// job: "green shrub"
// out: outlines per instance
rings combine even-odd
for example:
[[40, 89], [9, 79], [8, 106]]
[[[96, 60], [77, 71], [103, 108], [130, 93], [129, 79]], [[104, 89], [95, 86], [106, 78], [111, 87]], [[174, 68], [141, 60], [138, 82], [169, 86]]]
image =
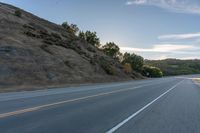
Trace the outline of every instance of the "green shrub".
[[127, 63], [131, 64], [133, 70], [135, 70], [141, 72], [142, 68], [144, 64], [144, 58], [140, 56], [133, 53], [134, 54], [127, 53], [126, 52], [123, 56], [122, 64], [126, 64]]
[[107, 44], [102, 47], [102, 48], [105, 54], [112, 57], [113, 58], [117, 58], [120, 52], [120, 48], [113, 42], [108, 42], [110, 43], [105, 43]]
[[102, 57], [101, 59], [100, 57], [100, 64], [101, 66], [107, 74], [111, 75], [115, 75], [116, 74], [116, 70], [106, 59]]
[[16, 10], [15, 12], [15, 16], [20, 17], [22, 16], [22, 14], [20, 10]]
[[158, 68], [156, 67], [149, 66], [145, 65], [143, 68], [143, 75], [149, 77], [162, 77], [163, 75], [162, 71]]
[[78, 26], [74, 24], [70, 24], [69, 26], [68, 22], [64, 22], [63, 24], [62, 22], [62, 27], [64, 28], [69, 32], [73, 34], [77, 34], [79, 30]]
[[87, 31], [84, 33], [85, 32], [80, 32], [78, 36], [80, 37], [78, 38], [82, 38], [80, 39], [84, 40], [94, 46], [98, 48], [100, 47], [100, 40], [97, 36], [97, 33], [95, 32]]
[[102, 66], [104, 70], [105, 70], [107, 74], [111, 75], [115, 75], [116, 73], [116, 71], [114, 67], [110, 65], [104, 65]]

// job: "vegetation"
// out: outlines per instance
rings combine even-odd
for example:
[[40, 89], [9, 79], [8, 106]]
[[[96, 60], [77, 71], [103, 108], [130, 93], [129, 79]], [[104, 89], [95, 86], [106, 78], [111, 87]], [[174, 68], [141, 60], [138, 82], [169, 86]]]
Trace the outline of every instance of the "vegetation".
[[[120, 49], [118, 45], [113, 42], [109, 42], [107, 43], [101, 47], [101, 50], [107, 55], [115, 59], [117, 59], [122, 63], [123, 67], [125, 73], [130, 74], [134, 71], [135, 71], [139, 72], [145, 76], [150, 77], [158, 77], [174, 75], [178, 75], [193, 74], [200, 73], [200, 61], [198, 60], [182, 60], [170, 59], [154, 61], [150, 60], [145, 60], [144, 62], [144, 58], [140, 56], [133, 53], [123, 53], [125, 54], [120, 53]], [[79, 32], [78, 36], [81, 39], [98, 48], [100, 48], [100, 40], [97, 36], [96, 32], [87, 31], [85, 32], [79, 31], [79, 28], [74, 24], [69, 25], [66, 21], [61, 25], [66, 29], [71, 33], [76, 34], [77, 34]], [[107, 73], [113, 75], [116, 73], [111, 64], [105, 63], [107, 61], [101, 61], [103, 62], [101, 66]], [[90, 48], [89, 49], [90, 51], [90, 49], [94, 52], [96, 51]], [[56, 37], [60, 36], [52, 34]], [[17, 13], [15, 14], [19, 14], [21, 13]]]
[[15, 12], [15, 16], [20, 17], [22, 16], [22, 14], [20, 10], [16, 10]]
[[100, 47], [100, 40], [97, 36], [97, 33], [95, 32], [87, 31], [84, 33], [85, 32], [80, 32], [78, 36], [80, 36], [78, 37], [86, 41], [92, 45], [98, 48]]
[[111, 57], [116, 59], [120, 53], [120, 48], [113, 42], [108, 42], [110, 43], [105, 43], [107, 44], [102, 47], [104, 53], [108, 55], [108, 56], [112, 56]]
[[[140, 56], [133, 53], [132, 54], [128, 53], [126, 53], [122, 54], [118, 45], [113, 42], [109, 42], [104, 45], [101, 47], [100, 43], [100, 39], [97, 37], [97, 33], [96, 32], [86, 31], [87, 32], [80, 31], [79, 33], [79, 28], [74, 24], [69, 25], [66, 21], [62, 25], [67, 31], [71, 33], [76, 35], [78, 33], [79, 40], [80, 39], [85, 40], [85, 41], [94, 46], [100, 49], [107, 55], [113, 58], [114, 59], [118, 59], [121, 63], [123, 66], [124, 72], [127, 74], [133, 74], [134, 71], [136, 71], [148, 77], [162, 77], [163, 75], [162, 71], [157, 67], [152, 67], [155, 65], [153, 64], [148, 65], [144, 65], [144, 58]], [[116, 70], [114, 69], [113, 65], [103, 58], [100, 59], [100, 64], [101, 66], [107, 74], [111, 75], [115, 75], [116, 74]], [[95, 51], [92, 47], [88, 47], [88, 50], [92, 52], [96, 52]], [[58, 35], [54, 34], [52, 35], [58, 38]], [[91, 62], [93, 64], [94, 64], [92, 60]]]
[[133, 73], [131, 72], [133, 71], [130, 63], [125, 63], [124, 65], [124, 69], [125, 73], [129, 74]]
[[137, 71], [141, 72], [141, 71], [143, 67], [144, 62], [144, 58], [140, 56], [133, 53], [134, 54], [126, 53], [123, 55], [123, 59], [122, 64], [126, 64], [127, 63], [131, 64], [132, 69]]
[[62, 25], [63, 29], [64, 28], [69, 32], [73, 34], [77, 34], [79, 32], [79, 28], [76, 26], [78, 25], [72, 24], [69, 25], [68, 22], [64, 22]]
[[116, 70], [114, 68], [105, 58], [101, 57], [100, 60], [100, 64], [101, 66], [107, 74], [111, 75], [115, 75], [116, 74]]
[[159, 68], [146, 65], [144, 66], [143, 67], [143, 75], [149, 77], [162, 77], [163, 75], [162, 71], [159, 69]]
[[171, 59], [168, 59], [164, 60], [146, 60], [145, 63], [147, 65], [156, 66], [154, 67], [159, 67], [162, 71], [164, 76], [182, 75], [191, 74], [196, 74], [200, 73], [200, 60], [183, 60]]

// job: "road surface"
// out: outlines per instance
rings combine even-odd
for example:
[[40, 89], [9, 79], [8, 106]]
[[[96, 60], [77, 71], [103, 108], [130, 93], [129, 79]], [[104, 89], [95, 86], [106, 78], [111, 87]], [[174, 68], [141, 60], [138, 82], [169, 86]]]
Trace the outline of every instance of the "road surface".
[[145, 80], [117, 83], [103, 84], [99, 85], [65, 88], [46, 90], [42, 90], [30, 92], [24, 92], [4, 93], [0, 94], [0, 133], [200, 133], [200, 87], [190, 79], [200, 75], [196, 75], [192, 76], [172, 77]]

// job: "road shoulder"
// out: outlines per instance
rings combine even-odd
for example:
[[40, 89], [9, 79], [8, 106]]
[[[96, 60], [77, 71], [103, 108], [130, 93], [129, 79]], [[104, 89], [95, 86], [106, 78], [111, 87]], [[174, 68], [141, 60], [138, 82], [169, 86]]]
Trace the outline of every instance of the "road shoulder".
[[200, 88], [200, 78], [194, 78], [193, 80], [195, 84], [199, 86]]

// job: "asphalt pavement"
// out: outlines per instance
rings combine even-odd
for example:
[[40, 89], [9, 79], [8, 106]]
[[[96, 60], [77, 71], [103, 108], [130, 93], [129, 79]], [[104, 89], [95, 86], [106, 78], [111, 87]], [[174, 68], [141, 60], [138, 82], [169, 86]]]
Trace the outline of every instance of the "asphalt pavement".
[[153, 79], [133, 81], [118, 83], [112, 83], [74, 87], [56, 89], [33, 91], [23, 92], [1, 93], [0, 96], [0, 133], [116, 133], [194, 133], [200, 133], [200, 86], [191, 79], [200, 75], [192, 75], [190, 76], [182, 76]]

